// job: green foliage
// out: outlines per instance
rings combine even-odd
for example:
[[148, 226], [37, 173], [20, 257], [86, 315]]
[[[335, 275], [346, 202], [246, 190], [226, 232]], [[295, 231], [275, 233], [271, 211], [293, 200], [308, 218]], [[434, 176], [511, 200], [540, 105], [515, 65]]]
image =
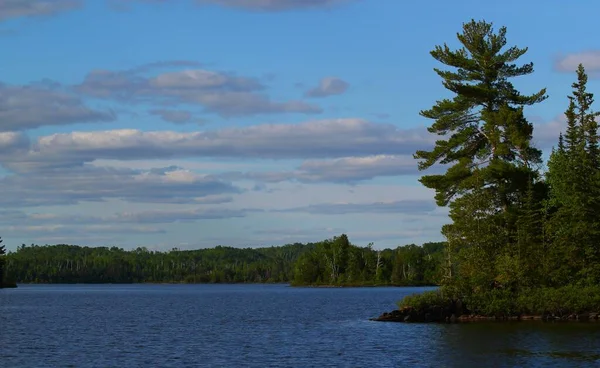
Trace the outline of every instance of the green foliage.
[[443, 243], [426, 243], [421, 247], [413, 244], [392, 249], [376, 250], [372, 248], [372, 244], [366, 247], [360, 247], [350, 244], [346, 235], [342, 235], [316, 244], [312, 250], [303, 254], [295, 264], [293, 285], [325, 285], [358, 286], [393, 285], [403, 286], [412, 285], [438, 285], [441, 280], [444, 247]]
[[401, 309], [409, 307], [420, 313], [425, 311], [431, 309], [438, 307], [444, 309], [450, 309], [453, 305], [453, 300], [439, 291], [430, 291], [419, 294], [415, 294], [407, 296], [402, 300], [397, 303], [400, 310]]
[[[527, 97], [514, 88], [508, 79], [533, 73], [532, 63], [519, 66], [513, 63], [527, 51], [513, 46], [503, 51], [506, 41], [506, 28], [501, 28], [496, 34], [489, 23], [472, 21], [463, 25], [463, 32], [457, 35], [463, 47], [455, 52], [447, 46], [437, 46], [431, 55], [446, 66], [454, 67], [454, 71], [434, 70], [442, 77], [444, 86], [454, 94], [454, 98], [440, 100], [429, 110], [422, 111], [421, 115], [434, 120], [428, 131], [441, 136], [431, 151], [417, 151], [414, 158], [420, 159], [420, 169], [426, 169], [438, 162], [449, 166], [444, 174], [423, 176], [420, 181], [427, 187], [435, 190], [438, 205], [449, 205], [452, 223], [444, 226], [442, 232], [447, 238], [442, 280], [443, 292], [464, 302], [471, 312], [490, 316], [526, 313], [575, 313], [585, 311], [599, 311], [600, 279], [600, 152], [598, 138], [598, 113], [592, 111], [593, 94], [587, 91], [587, 77], [584, 67], [580, 64], [566, 113], [567, 131], [558, 137], [558, 147], [553, 150], [547, 165], [547, 172], [541, 173], [541, 152], [531, 144], [533, 126], [525, 119], [523, 108], [546, 99], [545, 89]], [[431, 295], [409, 298], [400, 304], [421, 307], [428, 303], [440, 303]]]
[[525, 314], [552, 314], [560, 316], [573, 313], [596, 312], [600, 312], [600, 286], [591, 286], [585, 287], [570, 285], [559, 288], [535, 288], [526, 290], [514, 299], [518, 309]]
[[431, 109], [422, 111], [420, 115], [436, 121], [427, 130], [444, 138], [439, 140], [432, 151], [416, 151], [415, 158], [423, 160], [419, 163], [419, 169], [426, 169], [439, 162], [451, 166], [444, 175], [424, 175], [420, 181], [426, 186], [435, 190], [438, 204], [446, 205], [454, 198], [468, 193], [487, 184], [507, 201], [509, 185], [503, 185], [499, 179], [507, 176], [502, 174], [507, 170], [514, 170], [513, 166], [505, 167], [505, 163], [535, 164], [540, 162], [541, 152], [529, 145], [533, 128], [523, 117], [522, 106], [538, 103], [546, 98], [544, 89], [530, 96], [521, 95], [508, 79], [532, 73], [534, 67], [531, 63], [520, 66], [512, 63], [528, 50], [512, 47], [502, 53], [506, 40], [506, 30], [503, 26], [496, 34], [490, 23], [472, 21], [463, 25], [463, 33], [456, 35], [463, 47], [453, 52], [446, 44], [436, 47], [431, 53], [434, 58], [444, 64], [457, 69], [453, 71], [434, 70], [442, 78], [444, 87], [455, 94], [454, 98], [440, 100]]
[[439, 100], [431, 109], [422, 111], [420, 115], [435, 120], [427, 130], [441, 137], [431, 151], [416, 151], [415, 158], [420, 160], [419, 167], [424, 170], [437, 163], [447, 164], [448, 168], [444, 174], [423, 176], [420, 181], [427, 187], [435, 190], [437, 203], [442, 206], [449, 205], [452, 223], [442, 228], [449, 245], [446, 260], [445, 284], [455, 283], [466, 292], [488, 290], [495, 281], [515, 287], [531, 284], [534, 273], [523, 272], [526, 257], [539, 253], [540, 239], [534, 217], [539, 214], [545, 186], [539, 179], [539, 168], [542, 162], [541, 152], [531, 144], [533, 126], [525, 119], [523, 107], [541, 102], [546, 98], [545, 89], [531, 95], [525, 95], [516, 90], [510, 80], [533, 72], [533, 63], [518, 65], [514, 63], [528, 50], [515, 47], [506, 47], [506, 28], [502, 27], [495, 33], [491, 23], [472, 21], [463, 25], [463, 32], [457, 35], [463, 48], [452, 50], [446, 45], [436, 47], [431, 53], [433, 57], [453, 70], [435, 69], [445, 87], [454, 94], [454, 98]]
[[[501, 317], [529, 315], [553, 315], [561, 317], [572, 314], [577, 314], [590, 312], [595, 313], [600, 313], [600, 286], [592, 286], [582, 287], [570, 285], [558, 288], [552, 288], [536, 287], [515, 292], [507, 289], [496, 289], [483, 292], [470, 294], [462, 299], [463, 310], [466, 314]], [[454, 310], [456, 298], [444, 288], [443, 289], [409, 296], [398, 302], [398, 308], [411, 308], [420, 313], [437, 308], [449, 310]]]
[[558, 316], [562, 316], [575, 313], [594, 312], [600, 312], [600, 286], [581, 287], [570, 285], [565, 287], [555, 288], [537, 288], [525, 289], [517, 294], [508, 290], [494, 290], [481, 294], [475, 294], [466, 299], [465, 302], [473, 314], [506, 316], [513, 315], [539, 315], [552, 314]]
[[5, 281], [5, 266], [6, 262], [5, 258], [6, 258], [5, 254], [6, 254], [5, 246], [1, 244], [3, 241], [0, 237], [0, 288], [4, 287]]
[[166, 283], [242, 283], [287, 282], [293, 278], [293, 266], [300, 255], [312, 249], [314, 244], [296, 244], [274, 247], [253, 249], [249, 248], [244, 249], [219, 246], [214, 248], [184, 251], [176, 248], [166, 252], [150, 251], [144, 247], [128, 251], [115, 247], [85, 247], [69, 245], [39, 246], [35, 245], [27, 246], [23, 245], [7, 256], [7, 267], [9, 275], [18, 282], [27, 283], [130, 283], [143, 282]]
[[573, 83], [573, 94], [569, 98], [569, 106], [565, 113], [567, 120], [567, 130], [563, 144], [562, 137], [558, 148], [553, 151], [549, 161], [546, 177], [550, 190], [550, 197], [553, 213], [546, 229], [553, 241], [553, 253], [550, 259], [550, 284], [563, 285], [567, 283], [580, 283], [592, 286], [600, 281], [600, 229], [600, 156], [598, 152], [597, 119], [598, 114], [592, 111], [593, 96], [586, 88], [587, 76], [581, 64], [577, 70], [577, 82]]
[[474, 293], [464, 298], [465, 305], [472, 314], [490, 316], [507, 316], [518, 315], [519, 310], [515, 302], [514, 294], [509, 289], [494, 289], [479, 293]]
[[[21, 246], [7, 257], [8, 272], [13, 279], [23, 283], [132, 283], [143, 282], [166, 283], [241, 283], [290, 282], [296, 285], [360, 285], [369, 286], [394, 284], [409, 285], [438, 284], [440, 280], [443, 243], [428, 243], [421, 247], [413, 245], [396, 249], [374, 250], [372, 246], [358, 247], [351, 244], [347, 236], [343, 235], [315, 243], [303, 244], [297, 243], [277, 247], [246, 249], [219, 246], [214, 248], [186, 251], [175, 249], [166, 252], [150, 251], [144, 247], [128, 251], [115, 247], [85, 247], [69, 245], [39, 246]], [[410, 270], [408, 277], [402, 277], [392, 280], [392, 272], [399, 269]]]

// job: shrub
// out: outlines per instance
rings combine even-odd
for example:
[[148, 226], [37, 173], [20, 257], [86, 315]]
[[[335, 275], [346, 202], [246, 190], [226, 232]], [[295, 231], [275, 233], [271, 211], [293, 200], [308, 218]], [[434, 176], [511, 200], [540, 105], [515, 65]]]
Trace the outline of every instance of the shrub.
[[419, 294], [415, 294], [407, 296], [403, 299], [397, 303], [399, 308], [410, 307], [418, 311], [423, 311], [429, 308], [439, 307], [444, 308], [450, 307], [453, 303], [452, 299], [445, 297], [441, 291], [437, 290], [435, 291], [430, 291]]
[[[579, 287], [575, 286], [566, 286], [559, 288], [530, 288], [515, 292], [505, 289], [497, 289], [468, 295], [461, 298], [465, 313], [501, 317], [505, 316], [553, 314], [559, 316], [589, 312], [600, 313], [600, 286]], [[445, 308], [452, 307], [455, 299], [442, 289], [440, 290], [411, 295], [398, 302], [399, 308], [410, 307], [418, 311], [425, 311], [431, 308], [440, 307]]]

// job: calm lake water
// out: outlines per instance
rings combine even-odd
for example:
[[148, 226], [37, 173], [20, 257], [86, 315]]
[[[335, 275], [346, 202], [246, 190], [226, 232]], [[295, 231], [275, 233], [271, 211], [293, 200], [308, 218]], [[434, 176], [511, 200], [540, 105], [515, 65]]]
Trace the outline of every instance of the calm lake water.
[[405, 295], [426, 290], [422, 288], [363, 288], [329, 289], [294, 288], [281, 285], [60, 285], [22, 285], [19, 289], [0, 290], [0, 367], [257, 367], [539, 367], [600, 366], [600, 324], [489, 323], [451, 325], [378, 323], [367, 320], [393, 308], [396, 301]]

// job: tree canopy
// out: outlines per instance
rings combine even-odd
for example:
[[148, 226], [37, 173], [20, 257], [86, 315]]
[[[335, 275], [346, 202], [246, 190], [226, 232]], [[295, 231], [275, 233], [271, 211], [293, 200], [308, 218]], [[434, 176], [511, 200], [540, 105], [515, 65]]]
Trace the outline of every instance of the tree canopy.
[[[421, 177], [422, 185], [435, 190], [438, 206], [449, 206], [451, 223], [441, 229], [447, 239], [442, 280], [442, 294], [468, 302], [471, 313], [509, 313], [562, 309], [538, 298], [533, 306], [528, 295], [568, 295], [565, 308], [573, 308], [574, 287], [581, 287], [578, 309], [600, 310], [594, 299], [584, 294], [600, 284], [600, 155], [598, 143], [598, 113], [593, 111], [593, 94], [587, 90], [588, 79], [583, 65], [579, 65], [565, 114], [567, 122], [566, 132], [557, 136], [557, 141], [544, 170], [541, 151], [532, 144], [533, 125], [525, 119], [524, 108], [547, 99], [545, 88], [527, 96], [516, 89], [510, 80], [533, 72], [533, 63], [517, 64], [517, 60], [526, 54], [527, 48], [507, 47], [506, 28], [502, 26], [496, 33], [490, 22], [473, 21], [464, 24], [458, 39], [462, 47], [456, 51], [445, 45], [436, 47], [430, 54], [452, 70], [435, 69], [445, 88], [453, 93], [453, 98], [439, 100], [431, 109], [422, 111], [421, 116], [434, 120], [428, 131], [441, 137], [432, 149], [416, 152], [420, 170], [424, 170], [439, 162], [447, 167], [445, 173]], [[436, 298], [430, 295], [406, 300], [403, 305], [425, 303]]]
[[170, 283], [242, 283], [291, 282], [297, 285], [407, 285], [438, 284], [440, 280], [443, 243], [428, 243], [423, 246], [409, 245], [393, 249], [375, 250], [371, 245], [364, 247], [352, 245], [346, 235], [342, 235], [316, 243], [298, 243], [266, 248], [237, 248], [220, 246], [213, 248], [193, 250], [174, 249], [164, 252], [139, 248], [127, 251], [117, 247], [86, 247], [71, 245], [37, 246], [21, 246], [7, 255], [7, 271], [11, 278], [21, 283], [135, 283], [139, 282]]

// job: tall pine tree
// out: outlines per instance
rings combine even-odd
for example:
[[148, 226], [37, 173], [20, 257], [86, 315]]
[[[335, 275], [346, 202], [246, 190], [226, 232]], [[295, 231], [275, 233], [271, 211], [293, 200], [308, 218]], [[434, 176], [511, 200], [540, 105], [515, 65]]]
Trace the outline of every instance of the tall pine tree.
[[[526, 48], [510, 47], [506, 49], [506, 28], [502, 27], [496, 33], [491, 22], [473, 21], [463, 24], [463, 32], [456, 35], [463, 48], [452, 50], [445, 44], [437, 47], [430, 53], [434, 58], [454, 70], [434, 69], [442, 79], [444, 87], [454, 93], [454, 98], [440, 100], [431, 109], [421, 111], [421, 115], [435, 121], [427, 130], [442, 137], [431, 151], [416, 151], [415, 158], [420, 159], [419, 168], [424, 170], [439, 162], [449, 166], [444, 174], [423, 176], [420, 180], [423, 185], [436, 191], [436, 201], [441, 206], [449, 205], [452, 224], [443, 228], [452, 249], [460, 251], [448, 258], [457, 261], [458, 271], [450, 283], [460, 282], [467, 292], [489, 288], [496, 283], [502, 270], [519, 266], [516, 225], [520, 214], [520, 205], [525, 197], [532, 181], [536, 180], [538, 167], [541, 163], [541, 151], [530, 145], [533, 127], [523, 116], [523, 107], [543, 101], [546, 97], [545, 88], [531, 95], [524, 95], [515, 89], [509, 79], [533, 73], [533, 64], [515, 65], [515, 61], [527, 52]], [[512, 276], [506, 281], [513, 283], [518, 276]]]

